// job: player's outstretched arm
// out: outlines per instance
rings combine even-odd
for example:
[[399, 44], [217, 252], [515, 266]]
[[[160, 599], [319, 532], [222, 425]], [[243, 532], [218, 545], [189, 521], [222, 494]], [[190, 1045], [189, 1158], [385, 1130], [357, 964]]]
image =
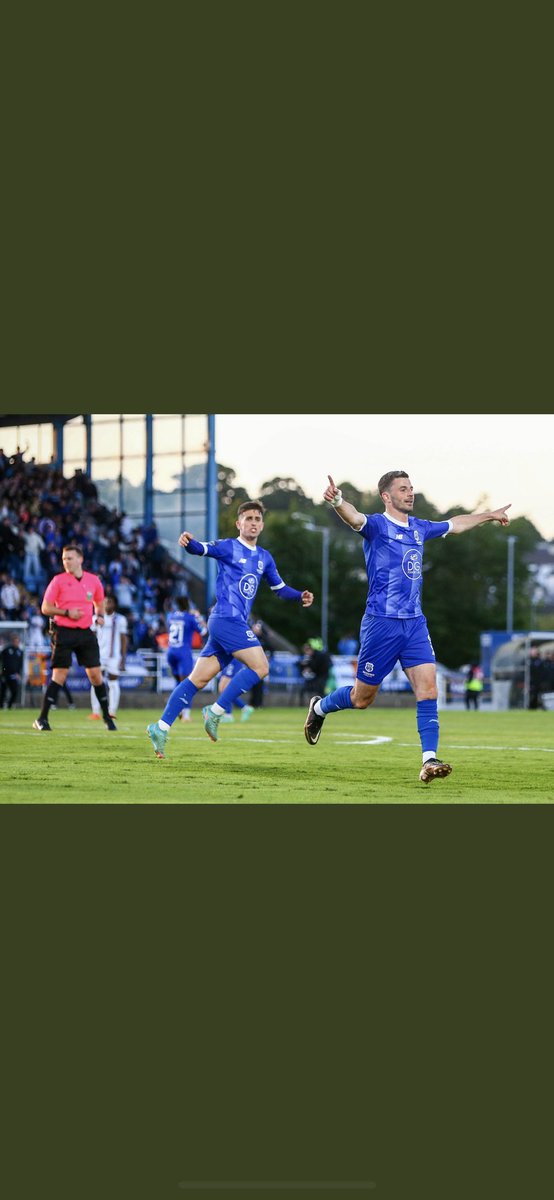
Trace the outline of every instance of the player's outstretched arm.
[[328, 487], [324, 491], [323, 497], [327, 502], [331, 504], [341, 519], [353, 529], [358, 530], [364, 525], [366, 519], [364, 514], [359, 513], [352, 504], [344, 500], [341, 492], [330, 475], [328, 475], [329, 483]]
[[511, 503], [495, 510], [480, 513], [464, 514], [451, 518], [452, 527], [451, 532], [458, 534], [467, 531], [487, 522], [496, 521], [503, 526], [508, 526], [510, 522], [506, 511], [511, 507]]
[[187, 553], [200, 556], [205, 554], [205, 550], [203, 544], [198, 541], [190, 531], [183, 531], [179, 538], [178, 544], [186, 549]]
[[301, 596], [301, 603], [303, 607], [308, 607], [312, 604], [314, 599], [314, 595], [310, 591], [304, 590]]

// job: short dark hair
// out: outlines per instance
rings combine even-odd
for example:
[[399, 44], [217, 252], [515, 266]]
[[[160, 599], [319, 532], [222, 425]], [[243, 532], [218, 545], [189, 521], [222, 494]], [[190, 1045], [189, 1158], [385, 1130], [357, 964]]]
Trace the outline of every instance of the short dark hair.
[[243, 513], [252, 509], [260, 512], [262, 516], [264, 515], [266, 510], [261, 502], [257, 501], [245, 501], [238, 506], [237, 517]]
[[393, 470], [384, 474], [380, 479], [378, 483], [378, 491], [381, 496], [384, 491], [387, 491], [395, 478], [409, 478], [408, 473], [402, 470]]
[[74, 543], [69, 543], [71, 544], [64, 545], [62, 549], [62, 555], [66, 551], [75, 551], [79, 554], [81, 558], [84, 558], [84, 554], [82, 548], [78, 545]]

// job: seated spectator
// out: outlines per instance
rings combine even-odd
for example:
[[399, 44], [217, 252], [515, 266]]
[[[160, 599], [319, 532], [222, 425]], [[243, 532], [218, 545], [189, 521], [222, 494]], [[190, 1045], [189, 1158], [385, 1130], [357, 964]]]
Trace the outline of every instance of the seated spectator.
[[112, 588], [117, 599], [118, 610], [126, 616], [133, 610], [134, 598], [136, 592], [136, 588], [126, 576], [122, 575], [120, 581]]
[[6, 573], [5, 580], [0, 590], [0, 603], [5, 614], [5, 619], [11, 621], [19, 619], [22, 605], [20, 590], [10, 574]]

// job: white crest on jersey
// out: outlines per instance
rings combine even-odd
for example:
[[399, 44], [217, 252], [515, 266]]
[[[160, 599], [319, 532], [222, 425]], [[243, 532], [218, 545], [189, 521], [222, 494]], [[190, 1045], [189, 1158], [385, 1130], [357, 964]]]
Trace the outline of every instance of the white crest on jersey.
[[411, 580], [420, 578], [422, 574], [422, 559], [421, 554], [417, 551], [407, 551], [402, 561], [402, 569], [405, 575]]
[[242, 575], [238, 585], [240, 594], [247, 599], [251, 599], [256, 593], [258, 585], [258, 580], [256, 575], [251, 574]]

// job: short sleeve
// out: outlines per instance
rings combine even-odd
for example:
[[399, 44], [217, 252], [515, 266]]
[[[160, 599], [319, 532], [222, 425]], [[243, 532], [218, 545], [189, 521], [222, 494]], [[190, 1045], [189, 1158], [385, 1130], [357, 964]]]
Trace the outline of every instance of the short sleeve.
[[224, 539], [214, 542], [202, 543], [205, 549], [204, 551], [207, 556], [215, 559], [232, 561], [233, 551], [233, 539]]
[[267, 562], [263, 574], [263, 576], [267, 581], [272, 589], [276, 589], [285, 585], [279, 573], [274, 560], [270, 553], [267, 551]]
[[437, 522], [427, 521], [423, 522], [424, 526], [424, 541], [446, 536], [451, 530], [451, 520]]
[[56, 605], [58, 600], [60, 582], [59, 577], [55, 576], [50, 582], [47, 587], [43, 597], [43, 602], [50, 603]]
[[371, 515], [365, 515], [365, 524], [357, 531], [366, 541], [371, 542], [377, 536], [379, 529], [379, 524], [378, 515], [375, 514]]

